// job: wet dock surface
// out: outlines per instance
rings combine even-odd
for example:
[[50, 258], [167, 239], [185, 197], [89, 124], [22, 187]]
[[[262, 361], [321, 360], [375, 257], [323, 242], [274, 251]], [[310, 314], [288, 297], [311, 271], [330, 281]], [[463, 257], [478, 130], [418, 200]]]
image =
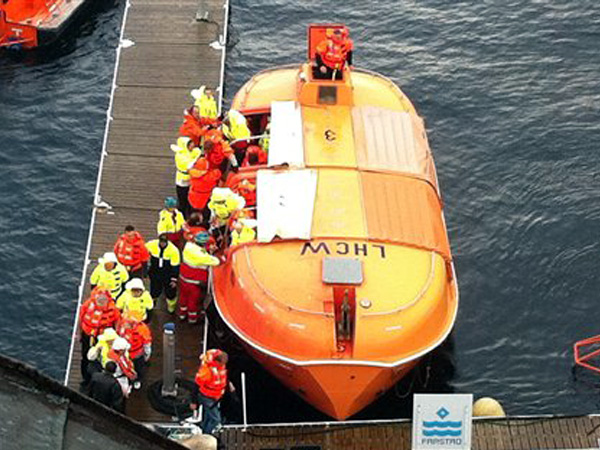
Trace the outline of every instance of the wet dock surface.
[[[121, 50], [106, 150], [101, 167], [98, 206], [94, 210], [89, 260], [84, 272], [85, 286], [83, 300], [89, 296], [89, 277], [102, 253], [112, 250], [116, 240], [127, 224], [134, 225], [147, 241], [156, 238], [156, 224], [165, 196], [175, 196], [173, 154], [169, 147], [177, 139], [177, 131], [183, 119], [183, 110], [193, 102], [189, 92], [203, 84], [214, 89], [220, 86], [221, 66], [224, 53], [218, 46], [210, 47], [223, 34], [226, 17], [225, 0], [207, 0], [202, 3], [209, 13], [209, 22], [196, 22], [195, 17], [200, 3], [195, 0], [132, 0], [126, 14], [123, 38], [125, 44]], [[164, 324], [175, 319], [166, 312], [166, 303], [162, 300], [156, 305], [151, 324], [153, 335], [153, 352], [145, 383], [139, 392], [133, 392], [127, 402], [127, 414], [135, 419], [146, 422], [170, 422], [172, 418], [155, 411], [148, 402], [147, 389], [154, 382], [162, 378], [162, 329]], [[177, 342], [176, 365], [184, 378], [193, 379], [202, 347], [203, 332], [202, 325], [190, 325], [176, 322], [176, 336]], [[81, 354], [78, 336], [72, 351], [66, 383], [70, 387], [78, 391], [81, 380], [80, 367]]]

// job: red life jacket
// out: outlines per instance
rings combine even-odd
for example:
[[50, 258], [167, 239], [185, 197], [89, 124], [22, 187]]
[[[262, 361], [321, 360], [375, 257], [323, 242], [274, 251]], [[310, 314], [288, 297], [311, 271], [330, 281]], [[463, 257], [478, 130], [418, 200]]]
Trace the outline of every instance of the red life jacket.
[[[88, 336], [99, 336], [106, 328], [113, 327], [120, 317], [120, 311], [116, 308], [115, 304], [110, 295], [109, 291], [99, 288], [95, 288], [92, 292], [90, 298], [83, 303], [80, 314], [80, 323], [83, 333]], [[104, 308], [100, 308], [96, 302], [96, 297], [100, 294], [106, 295], [109, 299], [107, 304]]]
[[142, 265], [148, 261], [150, 257], [148, 250], [146, 249], [144, 240], [139, 232], [135, 231], [132, 237], [129, 237], [125, 234], [121, 235], [114, 246], [114, 252], [116, 255], [119, 262], [125, 266], [133, 270], [139, 269]]
[[[135, 359], [143, 355], [144, 351], [144, 345], [152, 342], [151, 332], [148, 326], [143, 322], [139, 322], [127, 319], [122, 319], [117, 326], [116, 330], [119, 335], [127, 340], [130, 345], [129, 353], [130, 359]], [[133, 328], [126, 328], [127, 323], [133, 324]]]
[[227, 369], [222, 365], [214, 361], [207, 361], [202, 363], [196, 375], [195, 380], [201, 393], [207, 397], [216, 400], [220, 400], [223, 396], [227, 387], [228, 382], [227, 377]]
[[137, 376], [132, 360], [127, 356], [125, 352], [121, 354], [117, 353], [115, 350], [111, 349], [108, 354], [107, 359], [115, 362], [119, 367], [125, 376], [131, 380], [136, 380]]

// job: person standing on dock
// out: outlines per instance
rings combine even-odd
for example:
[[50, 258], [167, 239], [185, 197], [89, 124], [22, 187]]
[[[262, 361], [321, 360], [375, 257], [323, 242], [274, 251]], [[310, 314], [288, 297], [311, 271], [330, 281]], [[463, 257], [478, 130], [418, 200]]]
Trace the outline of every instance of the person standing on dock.
[[190, 178], [189, 171], [196, 161], [201, 155], [201, 150], [195, 146], [194, 142], [188, 137], [179, 137], [176, 144], [171, 144], [171, 150], [175, 153], [176, 177], [176, 190], [178, 202], [178, 208], [187, 220], [189, 216], [190, 212], [190, 206], [188, 200], [188, 195], [190, 187]]
[[150, 281], [150, 294], [156, 303], [164, 291], [169, 314], [174, 313], [176, 308], [177, 282], [179, 275], [179, 271], [181, 258], [179, 249], [168, 239], [167, 234], [159, 234], [159, 238], [148, 242], [146, 246], [151, 256], [150, 261], [149, 273]]
[[115, 373], [115, 377], [121, 386], [124, 396], [127, 397], [131, 390], [131, 384], [138, 377], [128, 351], [131, 345], [124, 338], [118, 337], [114, 340], [111, 350], [108, 353], [107, 357], [103, 362], [103, 369], [111, 361], [117, 364], [117, 369]]
[[102, 257], [98, 259], [98, 265], [92, 273], [90, 278], [91, 288], [93, 289], [98, 286], [109, 290], [113, 299], [117, 299], [122, 292], [124, 283], [129, 279], [129, 274], [127, 270], [123, 265], [119, 263], [115, 254], [111, 252], [107, 252]]
[[196, 410], [199, 404], [203, 406], [203, 414], [201, 426], [203, 433], [212, 435], [221, 424], [221, 415], [219, 407], [219, 403], [228, 388], [232, 392], [236, 391], [232, 384], [228, 382], [228, 376], [226, 367], [228, 360], [228, 354], [218, 349], [211, 349], [200, 357], [201, 363], [195, 378], [196, 385], [198, 389], [195, 394], [197, 401], [190, 404], [191, 409]]
[[124, 397], [123, 392], [119, 383], [115, 377], [115, 373], [117, 370], [117, 364], [113, 361], [108, 361], [102, 371], [94, 373], [91, 378], [91, 381], [88, 390], [88, 396], [101, 403], [121, 413], [124, 413]]
[[126, 339], [130, 346], [129, 351], [129, 356], [132, 360], [137, 377], [133, 383], [133, 389], [140, 389], [145, 375], [147, 364], [152, 352], [152, 335], [149, 327], [137, 317], [130, 315], [131, 316], [122, 317], [116, 328], [117, 332], [122, 338]]
[[149, 313], [153, 310], [154, 304], [152, 297], [145, 289], [143, 281], [137, 277], [127, 283], [126, 290], [117, 301], [116, 305], [123, 315], [139, 317], [145, 321], [149, 321]]
[[165, 198], [164, 204], [165, 208], [160, 211], [159, 216], [159, 220], [157, 224], [157, 235], [165, 234], [169, 240], [179, 248], [183, 247], [183, 233], [182, 228], [185, 223], [185, 219], [182, 213], [177, 208], [177, 200], [173, 197], [170, 196]]
[[95, 345], [98, 337], [108, 328], [113, 328], [120, 318], [120, 313], [115, 304], [108, 290], [96, 286], [91, 293], [89, 298], [83, 303], [80, 309], [79, 321], [81, 329], [81, 373], [85, 384], [89, 383], [91, 376], [88, 369], [89, 361], [86, 356], [90, 348]]
[[119, 262], [127, 268], [131, 278], [142, 278], [145, 274], [145, 268], [150, 256], [145, 246], [145, 242], [141, 234], [131, 225], [127, 225], [123, 233], [118, 239], [114, 247], [114, 252]]
[[219, 259], [209, 254], [205, 247], [210, 238], [206, 230], [196, 234], [193, 242], [187, 242], [184, 248], [180, 274], [180, 288], [178, 318], [183, 321], [187, 319], [190, 324], [196, 323], [198, 319], [198, 312], [207, 289], [209, 267], [219, 265]]

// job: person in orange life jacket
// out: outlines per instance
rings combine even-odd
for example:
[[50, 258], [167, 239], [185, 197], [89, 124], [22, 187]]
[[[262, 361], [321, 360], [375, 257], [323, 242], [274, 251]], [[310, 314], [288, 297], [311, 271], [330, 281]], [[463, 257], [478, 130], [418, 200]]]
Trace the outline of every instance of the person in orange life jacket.
[[200, 403], [203, 407], [203, 418], [200, 426], [204, 434], [213, 434], [216, 428], [221, 425], [221, 416], [219, 408], [219, 403], [228, 388], [232, 392], [236, 391], [233, 384], [228, 381], [227, 371], [226, 367], [228, 360], [228, 354], [218, 349], [211, 349], [200, 357], [201, 363], [195, 378], [197, 389], [194, 393], [197, 400], [189, 405], [195, 411]]
[[245, 156], [241, 165], [243, 167], [255, 166], [260, 165], [266, 165], [268, 161], [268, 156], [266, 152], [260, 147], [255, 145], [250, 145], [247, 149]]
[[113, 361], [109, 361], [102, 370], [93, 374], [87, 391], [87, 395], [97, 401], [115, 410], [124, 414], [124, 396], [120, 385], [114, 375], [117, 369], [117, 364]]
[[[193, 210], [201, 210], [205, 208], [214, 187], [216, 187], [221, 177], [221, 170], [217, 168], [211, 168], [209, 161], [204, 157], [197, 159], [193, 167], [189, 170], [191, 187], [188, 196], [188, 200]], [[213, 141], [206, 141], [204, 147], [206, 152], [211, 153], [215, 147]]]
[[184, 112], [184, 121], [179, 130], [179, 135], [182, 136], [189, 137], [194, 143], [196, 147], [200, 146], [202, 138], [206, 130], [206, 126], [202, 124], [198, 106], [193, 106]]
[[178, 316], [180, 320], [188, 319], [189, 323], [196, 323], [198, 319], [198, 311], [201, 306], [202, 301], [206, 292], [208, 277], [208, 271], [209, 267], [219, 265], [219, 259], [209, 254], [204, 246], [209, 242], [209, 236], [207, 232], [203, 231], [195, 235], [194, 242], [187, 242], [183, 251], [183, 258], [180, 271], [179, 296], [179, 305]]
[[132, 360], [137, 377], [133, 384], [133, 389], [139, 389], [144, 378], [146, 371], [147, 363], [150, 358], [152, 351], [152, 337], [150, 329], [144, 322], [140, 320], [139, 316], [131, 315], [122, 317], [116, 327], [116, 331], [122, 338], [126, 339], [130, 346], [129, 351], [129, 356]]
[[119, 262], [125, 266], [130, 274], [130, 278], [140, 278], [145, 276], [145, 268], [150, 256], [145, 246], [144, 240], [140, 233], [136, 231], [132, 225], [126, 225], [124, 233], [118, 239], [113, 248]]
[[79, 316], [79, 320], [81, 331], [80, 337], [81, 347], [81, 373], [85, 384], [89, 382], [91, 376], [89, 368], [89, 361], [86, 356], [89, 350], [96, 342], [97, 337], [101, 335], [106, 328], [114, 328], [114, 326], [120, 318], [120, 313], [115, 304], [108, 290], [98, 287], [96, 287], [91, 293], [89, 298], [81, 305]]
[[[206, 132], [204, 142], [204, 146], [205, 158], [208, 160], [210, 169], [219, 169], [224, 175], [228, 170], [229, 166], [237, 168], [238, 164], [233, 151], [229, 144], [226, 140], [221, 130], [217, 129], [212, 129]], [[213, 142], [212, 146], [207, 147], [207, 142]]]
[[180, 260], [180, 250], [168, 239], [166, 234], [160, 234], [158, 238], [147, 243], [146, 246], [151, 256], [148, 273], [150, 278], [150, 293], [155, 302], [158, 302], [160, 296], [164, 292], [166, 297], [167, 309], [169, 313], [174, 313], [176, 308], [177, 282], [179, 276]]
[[313, 76], [318, 79], [342, 79], [342, 71], [347, 60], [351, 65], [353, 44], [351, 40], [345, 35], [342, 29], [328, 29], [326, 32], [326, 38], [317, 45], [315, 59], [316, 66], [313, 72]]
[[159, 220], [157, 224], [157, 235], [166, 234], [167, 238], [179, 248], [183, 248], [183, 232], [182, 230], [185, 220], [182, 213], [176, 208], [177, 204], [177, 200], [173, 197], [170, 196], [165, 199], [164, 204], [165, 208], [160, 211], [159, 216]]
[[130, 346], [126, 339], [119, 337], [114, 340], [111, 350], [108, 353], [107, 357], [103, 362], [103, 368], [110, 361], [117, 363], [117, 369], [115, 373], [115, 377], [121, 386], [124, 396], [127, 397], [131, 391], [130, 381], [131, 383], [138, 377], [132, 361], [129, 356], [128, 350]]

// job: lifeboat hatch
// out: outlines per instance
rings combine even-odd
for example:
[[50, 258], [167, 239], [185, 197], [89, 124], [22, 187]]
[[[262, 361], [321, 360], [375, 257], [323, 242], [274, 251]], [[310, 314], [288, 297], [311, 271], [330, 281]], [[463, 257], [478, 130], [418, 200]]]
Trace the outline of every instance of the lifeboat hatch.
[[322, 281], [326, 284], [360, 285], [363, 281], [362, 263], [359, 259], [337, 258], [324, 258], [323, 262]]

